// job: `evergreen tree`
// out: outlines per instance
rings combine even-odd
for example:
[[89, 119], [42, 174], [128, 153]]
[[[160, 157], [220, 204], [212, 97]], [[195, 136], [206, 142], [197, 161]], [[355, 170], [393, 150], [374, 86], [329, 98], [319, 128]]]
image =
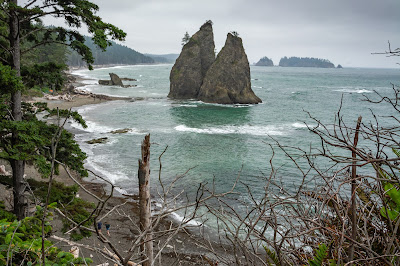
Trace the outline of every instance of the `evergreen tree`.
[[[97, 5], [87, 0], [31, 0], [20, 3], [16, 0], [7, 0], [0, 3], [0, 60], [9, 67], [3, 67], [2, 83], [9, 83], [14, 86], [2, 86], [2, 94], [6, 91], [10, 94], [11, 111], [6, 120], [2, 119], [2, 129], [8, 128], [11, 133], [9, 145], [9, 153], [3, 154], [10, 162], [13, 172], [14, 211], [18, 219], [23, 219], [25, 214], [25, 206], [23, 196], [25, 187], [23, 177], [24, 173], [25, 161], [31, 159], [28, 155], [34, 145], [41, 145], [40, 141], [35, 139], [29, 139], [35, 131], [29, 131], [29, 125], [24, 119], [24, 110], [21, 101], [21, 56], [42, 46], [56, 43], [69, 46], [72, 50], [77, 51], [88, 64], [90, 69], [93, 62], [93, 56], [91, 50], [85, 45], [83, 36], [77, 31], [83, 24], [87, 26], [88, 32], [93, 35], [93, 42], [104, 51], [112, 43], [107, 38], [123, 40], [126, 34], [121, 30], [111, 24], [105, 23], [96, 13], [99, 9]], [[41, 19], [51, 16], [65, 21], [69, 28], [57, 27], [47, 28], [41, 23]], [[9, 124], [4, 124], [5, 120]]]
[[183, 38], [182, 39], [182, 43], [181, 43], [183, 47], [186, 43], [188, 43], [190, 39], [190, 36], [187, 31], [186, 32]]

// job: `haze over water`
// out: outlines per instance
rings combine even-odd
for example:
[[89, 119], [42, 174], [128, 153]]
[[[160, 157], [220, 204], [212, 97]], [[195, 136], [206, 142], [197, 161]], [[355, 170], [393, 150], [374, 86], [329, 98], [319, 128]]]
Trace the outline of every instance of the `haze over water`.
[[[251, 66], [252, 89], [264, 102], [258, 105], [226, 105], [208, 104], [197, 101], [180, 101], [168, 99], [170, 65], [137, 65], [99, 69], [92, 71], [80, 70], [75, 73], [92, 79], [85, 88], [95, 93], [138, 98], [143, 99], [134, 101], [115, 101], [78, 108], [88, 124], [89, 128], [76, 134], [76, 139], [88, 156], [86, 166], [106, 177], [128, 193], [137, 193], [137, 162], [140, 157], [140, 146], [145, 134], [151, 133], [151, 164], [153, 185], [157, 183], [159, 166], [158, 157], [168, 145], [168, 149], [162, 158], [162, 179], [167, 182], [191, 169], [181, 181], [177, 192], [183, 189], [190, 194], [196, 190], [200, 182], [211, 182], [215, 179], [215, 186], [220, 191], [229, 190], [241, 169], [241, 181], [249, 186], [258, 197], [264, 195], [263, 179], [271, 174], [269, 162], [273, 152], [267, 143], [274, 144], [274, 139], [282, 144], [307, 149], [311, 144], [315, 145], [319, 143], [319, 139], [309, 132], [305, 124], [315, 125], [306, 112], [327, 124], [332, 124], [343, 96], [342, 113], [349, 125], [355, 125], [358, 116], [362, 114], [364, 123], [371, 119], [370, 107], [381, 115], [391, 113], [387, 106], [372, 105], [363, 101], [364, 96], [375, 97], [374, 90], [385, 96], [392, 95], [392, 83], [400, 84], [399, 69], [358, 69], [354, 68], [336, 69], [264, 67]], [[289, 187], [295, 187], [301, 180], [300, 173], [293, 166], [282, 152], [277, 152], [274, 158], [274, 167], [281, 167], [278, 173]], [[97, 79], [109, 79], [109, 72], [115, 73], [122, 77], [136, 78], [138, 80], [124, 83], [139, 85], [131, 88], [110, 87], [97, 85]], [[104, 144], [89, 145], [84, 141], [107, 136], [108, 142]], [[126, 134], [111, 134], [110, 131], [129, 127], [132, 131]], [[243, 191], [243, 186], [237, 189]]]

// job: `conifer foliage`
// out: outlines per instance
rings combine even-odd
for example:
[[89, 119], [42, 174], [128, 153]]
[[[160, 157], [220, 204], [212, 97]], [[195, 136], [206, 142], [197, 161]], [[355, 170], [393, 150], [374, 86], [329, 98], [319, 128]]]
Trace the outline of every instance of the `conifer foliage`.
[[[2, 118], [0, 123], [1, 141], [1, 157], [6, 159], [10, 162], [13, 172], [14, 212], [19, 220], [25, 218], [25, 204], [24, 200], [25, 182], [23, 178], [26, 160], [33, 160], [44, 175], [48, 175], [49, 157], [53, 153], [48, 148], [56, 127], [49, 126], [35, 118], [35, 109], [42, 110], [47, 108], [43, 106], [31, 106], [23, 105], [21, 99], [21, 92], [23, 87], [21, 80], [21, 59], [41, 47], [45, 47], [51, 44], [56, 44], [68, 46], [82, 56], [90, 68], [94, 60], [90, 48], [84, 44], [85, 38], [76, 30], [83, 26], [87, 27], [88, 32], [92, 35], [92, 40], [100, 49], [104, 50], [111, 45], [110, 39], [117, 40], [123, 40], [126, 35], [123, 31], [111, 24], [103, 22], [96, 14], [99, 8], [96, 4], [86, 0], [32, 0], [27, 1], [9, 0], [0, 2], [0, 60], [4, 66], [0, 66], [1, 82], [1, 95], [2, 99], [0, 108]], [[77, 170], [82, 170], [82, 160], [84, 156], [67, 132], [63, 131], [57, 131], [60, 135], [60, 142], [64, 143], [64, 147], [60, 148], [56, 155], [57, 159]], [[63, 20], [69, 28], [57, 27], [45, 27], [41, 21], [46, 17], [52, 17], [58, 20]], [[77, 114], [73, 114], [76, 119], [80, 120]], [[30, 86], [33, 84], [27, 81], [26, 84]]]

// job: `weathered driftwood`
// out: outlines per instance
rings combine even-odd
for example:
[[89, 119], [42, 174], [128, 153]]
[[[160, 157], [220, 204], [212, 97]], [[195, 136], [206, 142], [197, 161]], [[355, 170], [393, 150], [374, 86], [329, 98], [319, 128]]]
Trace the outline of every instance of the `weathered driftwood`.
[[139, 181], [139, 206], [140, 212], [139, 227], [142, 232], [147, 231], [143, 239], [143, 242], [140, 247], [142, 254], [143, 266], [148, 266], [152, 265], [153, 259], [153, 247], [151, 223], [151, 210], [150, 187], [150, 134], [145, 136], [145, 137], [142, 143], [141, 148], [142, 157], [139, 161], [138, 177]]

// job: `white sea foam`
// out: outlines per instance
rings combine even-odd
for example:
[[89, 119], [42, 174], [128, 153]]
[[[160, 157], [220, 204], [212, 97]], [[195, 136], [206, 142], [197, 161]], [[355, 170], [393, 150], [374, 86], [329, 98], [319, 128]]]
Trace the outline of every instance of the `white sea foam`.
[[102, 177], [107, 178], [110, 182], [114, 184], [117, 181], [126, 180], [124, 179], [129, 179], [129, 176], [128, 176], [124, 173], [116, 169], [105, 168], [99, 165], [98, 162], [102, 160], [106, 160], [110, 161], [109, 158], [102, 159], [102, 157], [100, 156], [90, 156], [86, 159], [85, 166], [85, 167], [92, 170], [96, 173], [100, 173]]
[[[172, 217], [179, 222], [186, 222], [187, 220], [188, 219], [184, 219], [186, 218], [182, 216], [175, 212], [174, 212], [170, 214], [172, 215]], [[194, 220], [191, 220], [186, 223], [187, 225], [196, 226], [200, 226], [203, 224], [199, 222]]]
[[286, 131], [284, 126], [252, 126], [248, 125], [238, 126], [224, 126], [218, 127], [198, 128], [194, 128], [188, 127], [184, 125], [177, 125], [174, 129], [181, 132], [189, 132], [203, 134], [241, 134], [261, 136], [276, 135], [285, 135]]
[[[292, 124], [293, 127], [298, 128], [307, 128], [307, 126], [306, 124], [297, 122], [296, 122]], [[311, 125], [307, 125], [310, 126], [313, 127]]]
[[86, 79], [81, 81], [83, 82], [81, 83], [88, 85], [99, 85], [98, 80], [90, 79]]
[[127, 195], [129, 194], [127, 191], [119, 187], [115, 187], [115, 188], [120, 194]]
[[107, 133], [112, 131], [116, 129], [113, 128], [108, 126], [98, 124], [98, 123], [91, 121], [87, 121], [86, 123], [88, 127], [85, 129], [84, 130], [88, 132], [95, 133]]
[[363, 88], [365, 89], [359, 88], [341, 88], [343, 89], [338, 89], [333, 91], [348, 93], [360, 93], [358, 94], [367, 93], [372, 93], [374, 92], [370, 90]]
[[184, 107], [195, 108], [199, 106], [192, 104], [191, 104], [180, 104], [179, 107]]

